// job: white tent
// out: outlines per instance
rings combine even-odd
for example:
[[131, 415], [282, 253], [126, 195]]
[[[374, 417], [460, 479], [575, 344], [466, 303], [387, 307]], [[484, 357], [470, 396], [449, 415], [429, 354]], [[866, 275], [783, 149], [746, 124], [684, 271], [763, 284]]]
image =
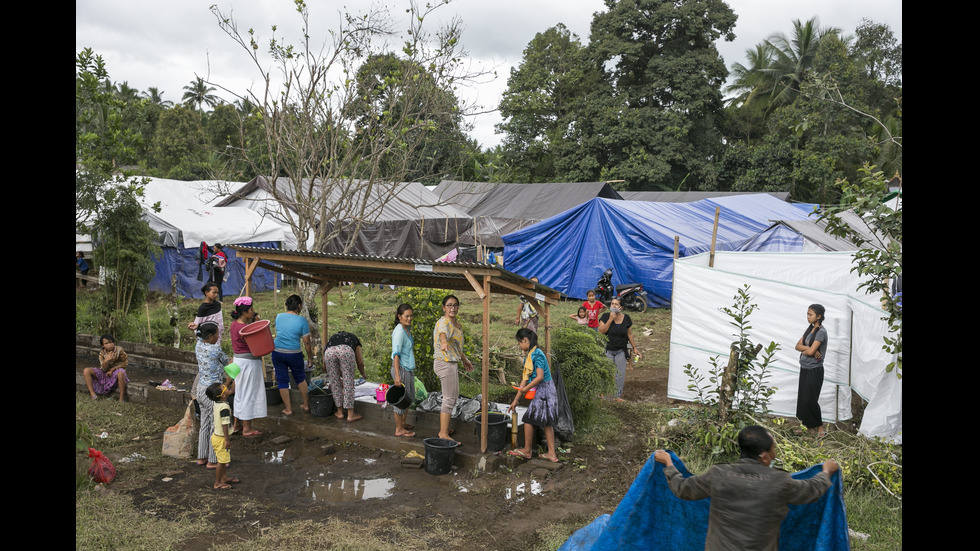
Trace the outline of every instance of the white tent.
[[156, 178], [150, 178], [144, 189], [144, 198], [147, 206], [159, 202], [162, 210], [154, 216], [179, 229], [184, 247], [194, 248], [202, 241], [227, 244], [261, 242], [284, 242], [286, 232], [282, 225], [242, 206], [217, 207], [213, 205], [218, 198], [217, 188], [223, 182], [211, 181], [181, 181]]
[[751, 341], [765, 345], [774, 340], [781, 346], [771, 366], [769, 384], [778, 388], [769, 404], [774, 415], [795, 417], [799, 370], [799, 353], [793, 349], [806, 327], [806, 311], [809, 304], [818, 303], [826, 306], [827, 352], [824, 362], [825, 374], [820, 400], [824, 420], [830, 422], [851, 418], [851, 389], [868, 401], [860, 429], [862, 435], [888, 437], [901, 443], [902, 419], [902, 381], [893, 373], [886, 373], [885, 366], [895, 358], [882, 350], [883, 337], [888, 331], [879, 297], [856, 289], [861, 280], [851, 271], [853, 252], [799, 253], [720, 252], [715, 255], [714, 267], [709, 269], [707, 253], [675, 260], [668, 388], [668, 397], [691, 401], [695, 395], [688, 387], [690, 380], [683, 370], [689, 363], [707, 378], [710, 356], [720, 356], [720, 364], [727, 363], [730, 343], [735, 340], [731, 319], [718, 309], [731, 306], [737, 290], [746, 284], [751, 286], [749, 293], [758, 307], [751, 316], [749, 333]]

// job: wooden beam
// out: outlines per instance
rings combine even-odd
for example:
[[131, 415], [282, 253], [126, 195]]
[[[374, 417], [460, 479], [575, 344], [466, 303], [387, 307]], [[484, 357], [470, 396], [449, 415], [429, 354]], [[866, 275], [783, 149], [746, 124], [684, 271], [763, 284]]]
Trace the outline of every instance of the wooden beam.
[[538, 293], [533, 289], [526, 288], [516, 284], [501, 280], [500, 278], [491, 278], [491, 284], [511, 291], [515, 294], [522, 295], [529, 298], [533, 298], [537, 300], [542, 300], [550, 304], [558, 304], [557, 300], [560, 296], [560, 293], [549, 293], [550, 295], [554, 295], [554, 298], [545, 294]]
[[[486, 294], [478, 281], [466, 270], [463, 274], [472, 287], [477, 294], [481, 301], [486, 298]], [[488, 283], [487, 283], [489, 276], [484, 276], [484, 285], [488, 287]]]

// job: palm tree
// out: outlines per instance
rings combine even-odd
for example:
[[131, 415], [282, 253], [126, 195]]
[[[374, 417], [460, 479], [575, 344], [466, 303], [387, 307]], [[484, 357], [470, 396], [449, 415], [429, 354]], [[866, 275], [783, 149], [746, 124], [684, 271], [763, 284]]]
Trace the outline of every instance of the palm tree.
[[164, 92], [160, 91], [157, 87], [149, 87], [147, 91], [143, 93], [143, 96], [153, 104], [168, 108], [173, 106], [173, 102], [168, 100], [163, 100], [162, 96]]
[[735, 93], [739, 94], [728, 100], [729, 105], [735, 107], [745, 116], [748, 133], [746, 137], [750, 139], [753, 122], [764, 120], [768, 114], [771, 104], [771, 93], [773, 86], [767, 71], [772, 69], [774, 54], [772, 46], [764, 42], [746, 51], [748, 66], [735, 62], [731, 68], [731, 73], [734, 78], [733, 83], [724, 90], [728, 93]]
[[212, 94], [216, 89], [207, 85], [201, 77], [197, 77], [189, 86], [183, 86], [184, 92], [182, 99], [186, 105], [192, 106], [196, 104], [198, 109], [203, 111], [203, 105], [206, 104], [211, 108], [220, 101], [218, 97]]
[[138, 89], [128, 86], [128, 81], [124, 81], [123, 83], [118, 85], [117, 93], [117, 97], [127, 104], [132, 103], [138, 100], [139, 94]]
[[773, 57], [770, 68], [762, 70], [763, 74], [767, 75], [773, 87], [770, 93], [772, 100], [778, 103], [788, 103], [795, 98], [801, 84], [805, 79], [812, 66], [821, 42], [830, 37], [840, 38], [840, 28], [820, 28], [819, 19], [815, 17], [804, 23], [794, 19], [792, 39], [781, 33], [775, 34], [764, 42], [772, 49]]

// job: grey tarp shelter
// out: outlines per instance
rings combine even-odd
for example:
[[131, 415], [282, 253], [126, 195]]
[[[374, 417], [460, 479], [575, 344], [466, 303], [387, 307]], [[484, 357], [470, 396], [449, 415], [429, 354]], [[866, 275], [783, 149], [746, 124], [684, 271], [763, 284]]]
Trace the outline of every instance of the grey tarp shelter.
[[[828, 222], [822, 220], [780, 220], [742, 245], [738, 250], [745, 251], [781, 251], [790, 252], [855, 251], [862, 247], [847, 239], [837, 237], [825, 231]], [[861, 217], [853, 211], [846, 211], [838, 214], [839, 218], [866, 242], [867, 247], [880, 248], [890, 241], [886, 237], [876, 234]]]
[[440, 202], [464, 210], [472, 220], [472, 227], [460, 233], [459, 240], [460, 244], [494, 247], [504, 247], [502, 236], [519, 230], [532, 224], [563, 212], [596, 198], [617, 199], [623, 198], [608, 183], [600, 182], [519, 184], [509, 183], [486, 183], [443, 180], [434, 191]]
[[[336, 182], [322, 190], [330, 196], [326, 203], [327, 208], [332, 209], [326, 233], [337, 231], [337, 235], [323, 246], [322, 252], [344, 253], [346, 248], [349, 254], [437, 259], [456, 247], [458, 236], [470, 228], [473, 220], [463, 211], [441, 202], [435, 194], [418, 182], [369, 182], [355, 179]], [[289, 219], [296, 216], [295, 196], [291, 179], [283, 177], [273, 179], [263, 176], [257, 176], [222, 200], [217, 206], [245, 206], [290, 228]], [[286, 247], [293, 249], [298, 246], [295, 239], [287, 242]], [[316, 180], [310, 189], [322, 188], [320, 181]], [[367, 200], [363, 199], [365, 193], [369, 194]]]
[[[550, 354], [550, 306], [555, 305], [561, 296], [559, 292], [493, 265], [464, 262], [434, 262], [426, 260], [314, 252], [290, 251], [259, 247], [244, 247], [234, 246], [237, 256], [246, 262], [246, 296], [250, 293], [249, 283], [251, 274], [258, 268], [271, 270], [319, 285], [323, 318], [321, 329], [322, 342], [327, 342], [329, 333], [328, 291], [344, 281], [467, 291], [474, 291], [482, 300], [482, 412], [486, 419], [489, 366], [489, 318], [490, 294], [495, 293], [525, 296], [544, 316], [544, 345], [546, 354]], [[486, 453], [488, 423], [481, 423], [481, 453]]]

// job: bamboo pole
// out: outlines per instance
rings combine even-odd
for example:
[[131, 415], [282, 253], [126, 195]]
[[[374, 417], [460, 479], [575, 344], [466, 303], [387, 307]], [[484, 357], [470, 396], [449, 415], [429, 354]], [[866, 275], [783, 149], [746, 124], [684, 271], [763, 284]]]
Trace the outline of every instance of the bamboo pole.
[[719, 221], [720, 213], [720, 207], [716, 207], [712, 236], [709, 259], [709, 267], [713, 267], [714, 260], [715, 254], [716, 240]]

